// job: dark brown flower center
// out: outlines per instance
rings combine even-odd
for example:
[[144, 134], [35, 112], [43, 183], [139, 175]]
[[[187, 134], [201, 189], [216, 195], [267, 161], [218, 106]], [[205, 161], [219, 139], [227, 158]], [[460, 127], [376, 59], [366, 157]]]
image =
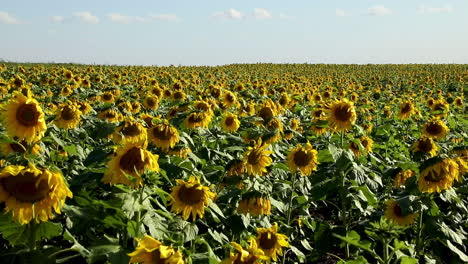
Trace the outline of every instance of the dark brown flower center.
[[25, 142], [21, 142], [21, 144], [15, 143], [10, 143], [10, 147], [14, 152], [21, 153], [25, 153], [26, 151]]
[[175, 98], [173, 99], [179, 100], [183, 98], [183, 93], [179, 91], [178, 91], [176, 92], [175, 92], [173, 96]]
[[294, 153], [294, 159], [293, 157], [294, 163], [295, 165], [299, 167], [304, 167], [308, 165], [311, 161], [311, 156], [307, 154], [304, 150], [300, 149]]
[[261, 109], [260, 110], [258, 115], [265, 120], [269, 119], [274, 116], [273, 110], [269, 107], [264, 107]]
[[192, 115], [191, 113], [188, 119], [189, 123], [198, 123], [203, 121], [204, 120], [204, 116], [201, 114], [193, 113]]
[[140, 148], [134, 147], [125, 153], [120, 159], [119, 164], [122, 169], [127, 172], [131, 173], [136, 171], [140, 172], [144, 169], [145, 165], [145, 161]]
[[277, 242], [277, 238], [275, 234], [270, 232], [266, 232], [261, 234], [259, 241], [259, 246], [263, 249], [268, 250], [274, 248]]
[[16, 118], [21, 125], [29, 127], [36, 126], [38, 123], [40, 114], [35, 104], [24, 104], [20, 106], [19, 107], [16, 112]]
[[430, 152], [432, 149], [433, 148], [432, 143], [430, 139], [420, 139], [418, 143], [418, 149], [423, 152]]
[[170, 140], [174, 135], [171, 130], [169, 126], [165, 125], [159, 125], [155, 127], [152, 130], [154, 137], [155, 137], [161, 140], [166, 141]]
[[152, 251], [152, 263], [159, 264], [165, 264], [168, 262], [166, 262], [170, 257], [169, 255], [169, 258], [162, 258], [161, 255], [160, 249], [155, 249], [157, 250]]
[[344, 106], [338, 106], [334, 111], [334, 115], [335, 119], [339, 121], [344, 122], [350, 121], [350, 119], [352, 115], [351, 109], [346, 105], [342, 105]]
[[253, 149], [248, 156], [248, 163], [252, 165], [256, 165], [261, 161], [263, 154], [262, 150], [260, 149]]
[[140, 130], [138, 125], [133, 123], [125, 127], [121, 130], [121, 132], [124, 136], [128, 136], [132, 137], [136, 136], [140, 134]]
[[430, 170], [426, 176], [423, 178], [427, 181], [432, 182], [439, 182], [445, 178], [445, 174], [442, 172], [438, 173], [438, 172], [434, 170]]
[[147, 98], [146, 102], [148, 106], [152, 108], [152, 107], [156, 106], [157, 102], [154, 98], [150, 97], [148, 98]]
[[109, 101], [113, 99], [113, 95], [109, 93], [105, 93], [103, 96], [103, 98], [105, 101]]
[[443, 128], [440, 124], [435, 122], [431, 122], [426, 128], [426, 132], [431, 135], [438, 135], [442, 133], [443, 132]]
[[194, 205], [200, 203], [203, 199], [204, 195], [204, 191], [196, 188], [200, 186], [197, 184], [192, 187], [187, 187], [184, 185], [181, 186], [178, 193], [178, 198], [185, 204], [190, 205]]
[[25, 172], [15, 176], [12, 175], [1, 180], [1, 183], [4, 189], [11, 195], [15, 197], [18, 201], [30, 203], [34, 203], [43, 199], [47, 196], [50, 191], [51, 187], [48, 185], [47, 180], [43, 179], [39, 180], [39, 176], [35, 177], [33, 173], [29, 172]]
[[397, 204], [395, 204], [393, 208], [393, 212], [395, 216], [396, 215], [398, 217], [404, 216], [403, 215], [402, 210], [400, 206]]
[[225, 125], [229, 127], [233, 125], [234, 123], [234, 117], [230, 116], [226, 118], [225, 121]]
[[69, 121], [74, 119], [76, 116], [75, 117], [75, 112], [73, 110], [70, 106], [66, 106], [62, 109], [61, 114], [61, 116], [63, 120]]
[[235, 99], [235, 98], [231, 93], [227, 93], [229, 94], [226, 94], [225, 99], [227, 102], [231, 104], [234, 103]]
[[412, 105], [409, 103], [405, 103], [401, 109], [401, 113], [404, 114], [409, 113], [412, 109]]

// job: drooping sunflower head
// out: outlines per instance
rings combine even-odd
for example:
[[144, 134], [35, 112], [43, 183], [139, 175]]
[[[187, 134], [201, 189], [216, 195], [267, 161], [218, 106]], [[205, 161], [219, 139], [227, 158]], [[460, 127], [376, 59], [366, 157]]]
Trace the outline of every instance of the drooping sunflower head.
[[246, 214], [248, 213], [253, 216], [266, 215], [271, 215], [271, 202], [269, 197], [265, 195], [258, 193], [248, 193], [243, 195], [242, 199], [241, 199], [237, 208], [237, 212], [241, 214]]
[[158, 108], [159, 102], [159, 97], [158, 97], [154, 95], [147, 95], [143, 101], [143, 104], [146, 109], [150, 110], [154, 110]]
[[185, 127], [192, 129], [199, 127], [202, 128], [207, 128], [208, 126], [211, 121], [212, 117], [211, 113], [205, 112], [192, 112], [185, 118], [184, 123]]
[[247, 151], [245, 154], [243, 159], [246, 173], [253, 176], [262, 175], [267, 172], [266, 167], [272, 163], [272, 159], [268, 156], [274, 152], [265, 149], [269, 146], [262, 144], [262, 140], [257, 140], [252, 147], [248, 147]]
[[237, 100], [237, 96], [231, 91], [225, 91], [223, 97], [223, 105], [227, 108], [234, 106], [232, 107], [237, 107], [238, 102]]
[[55, 122], [54, 122], [57, 127], [65, 129], [72, 129], [76, 127], [77, 127], [81, 120], [81, 111], [80, 111], [78, 106], [72, 103], [64, 103], [66, 104], [62, 104], [58, 107]]
[[346, 99], [341, 99], [343, 100], [333, 102], [330, 106], [328, 113], [328, 119], [330, 127], [335, 131], [339, 132], [343, 131], [347, 131], [352, 128], [352, 125], [356, 122], [357, 116], [355, 109], [354, 104]]
[[154, 263], [169, 264], [184, 264], [183, 256], [179, 251], [169, 246], [165, 246], [159, 241], [150, 236], [146, 235], [141, 239], [137, 239], [138, 244], [134, 252], [129, 253], [130, 259], [129, 263], [154, 264]]
[[113, 109], [108, 109], [103, 111], [98, 114], [98, 117], [107, 121], [113, 123], [119, 122], [122, 118], [122, 114], [117, 111]]
[[287, 157], [287, 161], [286, 162], [290, 170], [294, 173], [299, 170], [302, 176], [308, 176], [312, 174], [312, 172], [317, 170], [318, 160], [317, 162], [318, 152], [314, 149], [313, 149], [312, 145], [308, 142], [305, 146], [299, 145], [293, 148], [290, 152]]
[[275, 261], [277, 260], [277, 256], [282, 256], [282, 247], [289, 247], [289, 243], [287, 241], [287, 236], [278, 232], [278, 224], [274, 223], [270, 228], [257, 228], [257, 238], [256, 240], [259, 248], [263, 250], [264, 254], [269, 257]]
[[441, 159], [438, 157], [434, 157], [424, 162], [420, 169], [420, 175], [418, 179], [418, 186], [420, 191], [425, 193], [440, 192], [447, 189], [451, 187], [454, 181], [459, 179], [460, 175], [459, 166], [456, 162], [451, 159]]
[[104, 92], [104, 93], [100, 95], [100, 101], [106, 103], [111, 103], [115, 101], [115, 97], [113, 93], [108, 91], [109, 92]]
[[37, 222], [42, 221], [46, 221], [53, 218], [55, 213], [60, 214], [60, 209], [63, 205], [67, 197], [72, 198], [72, 193], [68, 188], [61, 173], [55, 171], [51, 171], [47, 169], [38, 168], [31, 164], [27, 167], [12, 165], [5, 167], [0, 173], [0, 202], [5, 202], [6, 213], [12, 211], [12, 218], [22, 224], [26, 224], [33, 220]]
[[258, 246], [257, 242], [253, 237], [248, 239], [249, 244], [249, 248], [245, 249], [239, 244], [231, 241], [231, 245], [234, 247], [235, 251], [230, 253], [230, 256], [222, 261], [221, 264], [251, 264], [260, 263], [269, 259], [264, 253]]
[[223, 117], [221, 124], [222, 129], [227, 132], [233, 132], [237, 131], [240, 126], [240, 122], [236, 115], [233, 114], [229, 112], [226, 112]]
[[88, 102], [84, 101], [78, 101], [77, 104], [78, 108], [81, 112], [84, 115], [88, 114], [92, 109], [92, 107]]
[[143, 125], [138, 122], [132, 118], [127, 118], [124, 123], [120, 126], [116, 128], [115, 132], [111, 135], [112, 139], [118, 144], [124, 145], [129, 144], [133, 144], [143, 146], [147, 143], [147, 135], [146, 130]]
[[114, 153], [107, 165], [107, 169], [102, 179], [102, 183], [113, 184], [124, 184], [134, 188], [141, 186], [143, 182], [141, 176], [146, 170], [158, 172], [159, 170], [158, 160], [159, 156], [150, 152], [142, 147], [137, 145], [129, 144], [121, 147]]
[[193, 221], [195, 221], [197, 217], [203, 218], [204, 212], [205, 207], [209, 205], [216, 195], [216, 194], [210, 191], [209, 187], [205, 186], [201, 184], [199, 179], [194, 176], [191, 176], [188, 181], [185, 181], [180, 179], [176, 180], [178, 185], [172, 188], [171, 194], [169, 198], [171, 207], [171, 211], [177, 214], [182, 214], [183, 219], [186, 220], [191, 216]]
[[265, 121], [266, 121], [277, 115], [279, 111], [278, 107], [273, 101], [269, 99], [262, 104], [257, 112], [257, 115], [260, 117]]
[[426, 137], [423, 137], [419, 139], [412, 145], [412, 151], [414, 152], [418, 152], [429, 155], [431, 157], [435, 156], [436, 155], [439, 148], [438, 147], [434, 141], [430, 138]]
[[405, 184], [406, 181], [410, 178], [415, 175], [415, 173], [414, 171], [409, 169], [405, 170], [401, 170], [400, 168], [400, 170], [395, 176], [393, 182], [394, 187], [398, 188], [399, 187]]
[[29, 143], [39, 141], [44, 134], [47, 128], [44, 117], [44, 114], [40, 105], [35, 99], [27, 97], [22, 94], [17, 92], [13, 96], [7, 103], [1, 106], [1, 118], [4, 126], [6, 127], [7, 133], [11, 138], [15, 137], [21, 140], [24, 140]]
[[202, 100], [198, 100], [193, 103], [193, 107], [197, 110], [203, 112], [211, 113], [213, 110], [212, 111], [212, 106], [209, 102]]
[[[360, 136], [359, 140], [363, 148], [366, 152], [372, 152], [372, 149], [374, 141], [369, 137], [365, 136], [361, 137]], [[360, 156], [362, 154], [357, 144], [351, 141], [350, 148], [356, 156]]]
[[439, 99], [435, 101], [431, 108], [435, 115], [436, 116], [440, 117], [442, 116], [446, 116], [448, 113], [450, 109], [450, 105], [444, 100], [443, 99]]
[[413, 102], [409, 101], [405, 101], [401, 103], [399, 107], [398, 118], [403, 119], [407, 119], [416, 112], [414, 111], [416, 110], [414, 105]]
[[449, 132], [449, 128], [446, 126], [444, 122], [436, 118], [433, 118], [423, 125], [422, 131], [424, 136], [437, 140], [445, 137], [448, 132]]
[[148, 129], [148, 132], [149, 138], [153, 144], [154, 144], [158, 147], [164, 150], [168, 150], [169, 148], [173, 148], [179, 141], [179, 135], [178, 131], [175, 127], [171, 126], [166, 120], [166, 122], [162, 122]]
[[[0, 148], [2, 154], [6, 156], [12, 153], [18, 153], [22, 154], [27, 152], [28, 150], [28, 144], [25, 140], [15, 143], [1, 143]], [[37, 144], [33, 144], [35, 145], [30, 149], [32, 155], [37, 155], [42, 152], [41, 146]]]
[[413, 223], [416, 218], [418, 214], [416, 213], [404, 213], [404, 211], [400, 206], [397, 201], [396, 201], [392, 199], [386, 202], [385, 216], [387, 219], [395, 224], [403, 226], [410, 225]]

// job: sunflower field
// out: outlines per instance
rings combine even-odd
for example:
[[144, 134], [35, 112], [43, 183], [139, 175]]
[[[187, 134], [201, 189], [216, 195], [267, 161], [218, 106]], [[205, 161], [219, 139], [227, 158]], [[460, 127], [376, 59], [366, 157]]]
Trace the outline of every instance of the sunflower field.
[[467, 109], [464, 95], [468, 89], [468, 65], [380, 65], [242, 64], [213, 67], [160, 67], [57, 64], [0, 64], [0, 263], [156, 263], [173, 264], [196, 263], [354, 263], [468, 263], [468, 180]]

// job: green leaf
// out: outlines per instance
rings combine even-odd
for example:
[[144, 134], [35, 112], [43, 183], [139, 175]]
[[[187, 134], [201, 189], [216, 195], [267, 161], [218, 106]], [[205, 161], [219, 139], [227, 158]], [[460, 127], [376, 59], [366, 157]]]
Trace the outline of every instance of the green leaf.
[[306, 257], [304, 253], [295, 247], [294, 246], [290, 246], [291, 251], [296, 255], [299, 260], [299, 262], [303, 263]]
[[459, 256], [460, 260], [465, 261], [463, 262], [468, 262], [468, 256], [454, 245], [452, 244], [450, 240], [446, 240], [447, 245], [450, 250]]
[[412, 257], [406, 256], [404, 256], [400, 258], [400, 264], [417, 264], [419, 262], [418, 259]]
[[58, 223], [48, 222], [43, 222], [39, 224], [37, 224], [36, 235], [38, 239], [41, 238], [49, 239], [57, 236], [61, 235], [62, 231], [62, 225]]
[[306, 239], [304, 239], [300, 241], [302, 246], [307, 250], [312, 251], [313, 249], [312, 247]]
[[319, 151], [318, 150], [318, 155], [317, 159], [319, 163], [335, 162], [334, 156], [331, 153], [329, 149], [324, 149]]

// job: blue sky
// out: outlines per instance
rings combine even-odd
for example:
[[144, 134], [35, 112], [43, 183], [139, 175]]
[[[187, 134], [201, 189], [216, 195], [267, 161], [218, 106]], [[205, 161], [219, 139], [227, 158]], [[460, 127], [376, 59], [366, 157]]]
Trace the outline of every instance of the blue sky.
[[163, 65], [211, 65], [264, 62], [285, 63], [468, 63], [468, 0], [420, 0], [288, 0], [240, 0], [236, 1], [206, 0], [193, 1], [126, 0], [0, 0], [0, 59], [24, 62], [68, 62], [106, 64]]

